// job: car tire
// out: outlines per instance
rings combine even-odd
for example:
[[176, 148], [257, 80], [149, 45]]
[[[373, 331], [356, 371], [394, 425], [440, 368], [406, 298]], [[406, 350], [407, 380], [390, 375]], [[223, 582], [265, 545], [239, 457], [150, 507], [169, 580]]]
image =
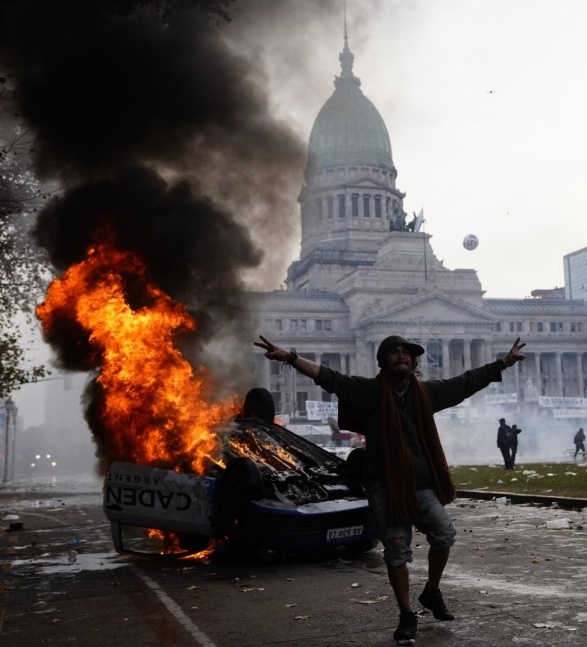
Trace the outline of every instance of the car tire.
[[266, 389], [258, 387], [249, 390], [245, 398], [243, 405], [243, 416], [246, 418], [256, 417], [267, 423], [273, 423], [275, 416], [275, 406], [273, 398], [270, 392]]
[[355, 447], [348, 455], [346, 461], [347, 465], [350, 470], [356, 470], [362, 473], [364, 465], [365, 455], [365, 449], [361, 447]]
[[215, 510], [215, 515], [221, 534], [229, 540], [238, 535], [245, 525], [251, 501], [261, 499], [263, 495], [263, 479], [260, 471], [255, 461], [247, 457], [238, 457], [231, 460], [227, 465], [222, 476], [219, 480], [214, 506]]
[[345, 462], [339, 467], [339, 474], [355, 494], [361, 495], [363, 491], [363, 484], [362, 486], [364, 467], [365, 453], [365, 449], [361, 447], [357, 447], [350, 452]]

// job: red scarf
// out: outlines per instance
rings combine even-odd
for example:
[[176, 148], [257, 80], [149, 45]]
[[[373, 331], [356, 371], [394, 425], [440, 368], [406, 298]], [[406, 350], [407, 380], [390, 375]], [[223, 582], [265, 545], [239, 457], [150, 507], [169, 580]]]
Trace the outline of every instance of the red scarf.
[[[411, 452], [403, 432], [400, 414], [389, 382], [382, 370], [377, 377], [381, 391], [381, 431], [386, 494], [390, 519], [396, 522], [405, 522], [414, 521], [418, 516], [418, 511], [415, 494], [415, 471]], [[413, 374], [410, 378], [410, 394], [419, 441], [433, 480], [433, 484], [440, 501], [444, 505], [454, 500], [456, 495], [456, 488], [452, 479], [434, 420], [432, 406], [428, 393], [417, 377]]]

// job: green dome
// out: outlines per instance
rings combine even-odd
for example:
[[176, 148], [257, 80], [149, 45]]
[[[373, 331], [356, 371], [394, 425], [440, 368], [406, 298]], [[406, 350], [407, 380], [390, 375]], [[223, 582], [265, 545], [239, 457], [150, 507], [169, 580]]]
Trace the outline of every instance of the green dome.
[[376, 108], [360, 89], [360, 80], [352, 73], [352, 65], [354, 58], [345, 39], [345, 45], [340, 58], [342, 70], [341, 76], [335, 79], [335, 91], [320, 110], [312, 129], [309, 143], [307, 172], [313, 172], [321, 168], [336, 166], [363, 165], [376, 166], [393, 169], [390, 139], [385, 123]]

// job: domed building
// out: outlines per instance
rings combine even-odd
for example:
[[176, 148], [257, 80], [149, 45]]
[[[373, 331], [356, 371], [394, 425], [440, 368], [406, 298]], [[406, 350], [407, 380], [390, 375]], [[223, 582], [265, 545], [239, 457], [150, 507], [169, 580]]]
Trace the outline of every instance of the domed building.
[[[360, 89], [361, 81], [353, 73], [354, 57], [349, 48], [346, 33], [344, 47], [340, 56], [341, 74], [335, 78], [335, 91], [319, 112], [310, 135], [307, 165], [304, 176], [305, 182], [299, 197], [301, 207], [302, 233], [300, 261], [291, 265], [286, 283], [293, 289], [321, 290], [334, 288], [340, 277], [359, 264], [371, 265], [375, 262], [379, 243], [389, 232], [395, 215], [405, 219], [403, 211], [403, 194], [396, 187], [397, 171], [393, 163], [390, 139], [385, 123], [376, 108]], [[333, 253], [337, 257], [336, 270], [333, 263]]]
[[[388, 130], [378, 110], [362, 92], [360, 80], [353, 72], [354, 58], [345, 32], [340, 75], [334, 79], [335, 89], [316, 117], [309, 139], [307, 164], [299, 197], [302, 235], [300, 257], [288, 267], [285, 290], [250, 294], [259, 319], [257, 330], [282, 347], [296, 347], [297, 353], [346, 373], [369, 376], [378, 373], [375, 357], [378, 344], [391, 333], [419, 342], [426, 350], [420, 365], [423, 378], [446, 378], [505, 355], [518, 335], [527, 342], [528, 359], [506, 372], [502, 384], [495, 384], [446, 416], [461, 417], [489, 416], [492, 425], [500, 416], [529, 407], [537, 414], [539, 396], [586, 397], [587, 309], [584, 302], [548, 297], [532, 299], [486, 299], [475, 269], [448, 269], [435, 257], [428, 234], [421, 230], [422, 214], [406, 216], [403, 203], [405, 195], [396, 186], [397, 174]], [[257, 354], [251, 358], [256, 384], [272, 391], [279, 414], [297, 422], [308, 417], [308, 403], [327, 402], [331, 397], [308, 379]]]

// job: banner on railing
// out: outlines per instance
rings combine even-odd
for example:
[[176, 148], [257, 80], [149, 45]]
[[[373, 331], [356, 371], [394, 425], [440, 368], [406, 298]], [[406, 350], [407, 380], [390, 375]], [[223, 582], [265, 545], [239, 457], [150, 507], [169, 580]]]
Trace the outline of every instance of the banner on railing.
[[504, 394], [485, 394], [485, 404], [514, 404], [518, 402], [517, 393], [506, 393]]
[[560, 397], [540, 396], [538, 400], [539, 406], [556, 409], [576, 409], [587, 408], [587, 398], [571, 397]]
[[326, 423], [329, 416], [336, 417], [338, 416], [338, 402], [328, 402], [307, 400], [305, 404], [306, 405], [307, 419], [310, 420], [319, 420]]

